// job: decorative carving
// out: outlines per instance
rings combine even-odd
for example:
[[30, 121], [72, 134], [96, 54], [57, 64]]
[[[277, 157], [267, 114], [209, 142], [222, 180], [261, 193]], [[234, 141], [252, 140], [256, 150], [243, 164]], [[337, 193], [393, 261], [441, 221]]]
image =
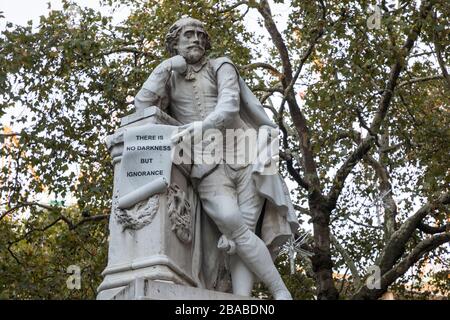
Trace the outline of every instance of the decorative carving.
[[160, 195], [156, 194], [143, 201], [139, 202], [132, 207], [128, 209], [121, 209], [117, 207], [118, 200], [118, 196], [115, 197], [115, 214], [118, 222], [122, 225], [124, 230], [127, 229], [138, 230], [151, 223], [154, 217], [158, 210], [159, 206], [159, 201]]
[[192, 240], [192, 231], [191, 233], [192, 225], [191, 210], [191, 206], [189, 202], [186, 198], [185, 192], [176, 184], [173, 184], [169, 187], [167, 196], [168, 202], [168, 209], [169, 217], [172, 227], [172, 231], [174, 231], [179, 240], [185, 243], [190, 243]]

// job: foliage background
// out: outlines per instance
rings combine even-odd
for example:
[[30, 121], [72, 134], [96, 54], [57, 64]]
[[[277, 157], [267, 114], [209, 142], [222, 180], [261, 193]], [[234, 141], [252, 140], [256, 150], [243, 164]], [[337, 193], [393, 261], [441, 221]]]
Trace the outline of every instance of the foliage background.
[[[163, 45], [165, 32], [175, 20], [186, 14], [204, 21], [213, 42], [211, 56], [229, 56], [239, 67], [241, 73], [283, 129], [281, 173], [292, 182], [292, 196], [304, 227], [310, 230], [314, 220], [312, 192], [302, 186], [303, 179], [314, 182], [316, 177], [305, 166], [304, 137], [308, 136], [321, 193], [333, 191], [336, 173], [354, 151], [377, 112], [391, 66], [404, 54], [402, 47], [408, 33], [416, 23], [420, 5], [414, 1], [401, 1], [399, 8], [382, 0], [383, 14], [380, 29], [368, 29], [367, 21], [373, 1], [286, 1], [284, 8], [288, 8], [287, 23], [281, 33], [289, 54], [287, 58], [281, 55], [275, 39], [267, 33], [269, 19], [262, 14], [255, 18], [262, 31], [256, 32], [246, 24], [245, 15], [264, 11], [266, 1], [173, 1], [109, 0], [101, 2], [110, 12], [78, 7], [70, 1], [64, 0], [63, 10], [50, 10], [48, 15], [40, 17], [39, 26], [20, 26], [9, 24], [0, 36], [0, 116], [11, 115], [11, 123], [1, 123], [0, 222], [0, 298], [94, 299], [107, 258], [107, 220], [111, 203], [112, 181], [111, 161], [103, 140], [119, 126], [119, 119], [132, 111], [132, 99], [155, 66], [168, 57]], [[345, 274], [345, 281], [334, 278], [341, 299], [352, 298], [367, 275], [367, 269], [385, 252], [394, 231], [422, 205], [449, 191], [449, 102], [450, 82], [445, 66], [448, 60], [450, 5], [445, 1], [433, 1], [433, 11], [424, 18], [420, 37], [406, 61], [385, 119], [379, 131], [376, 144], [364, 159], [359, 160], [343, 184], [338, 200], [328, 216], [331, 235], [330, 256], [333, 274]], [[388, 288], [402, 298], [428, 298], [432, 295], [449, 296], [448, 243], [426, 253]], [[298, 272], [290, 276], [288, 259], [281, 255], [276, 264], [296, 299], [316, 299], [319, 281], [310, 260], [297, 257]], [[290, 109], [283, 111], [288, 95], [286, 58], [291, 66], [299, 66], [299, 78], [290, 89], [309, 126], [309, 134], [302, 135]], [[423, 222], [439, 228], [448, 236], [448, 199], [436, 205]], [[82, 268], [82, 290], [68, 290], [66, 268], [74, 263]], [[399, 257], [403, 257], [429, 235], [418, 229], [410, 234]], [[121, 24], [113, 20], [115, 13], [125, 5], [131, 13]], [[424, 270], [427, 264], [440, 265], [444, 271]], [[373, 202], [387, 191], [388, 195], [376, 206]], [[60, 201], [70, 196], [74, 200], [68, 206]], [[42, 194], [57, 201], [42, 203]], [[255, 294], [268, 292], [262, 287], [256, 286]], [[17, 133], [9, 128], [23, 128]], [[273, 7], [285, 1], [274, 1]], [[420, 287], [421, 293], [410, 293]], [[24, 108], [20, 114], [13, 110]], [[430, 277], [426, 288], [423, 282]], [[391, 228], [389, 221], [397, 225]]]

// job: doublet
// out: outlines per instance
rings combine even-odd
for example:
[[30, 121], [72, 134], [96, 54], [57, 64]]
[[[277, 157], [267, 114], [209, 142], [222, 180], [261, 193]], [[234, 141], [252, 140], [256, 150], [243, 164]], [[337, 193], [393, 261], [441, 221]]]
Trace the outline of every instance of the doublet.
[[[208, 121], [213, 124], [215, 128], [221, 131], [224, 139], [223, 154], [230, 154], [239, 153], [237, 157], [241, 156], [243, 148], [241, 143], [245, 144], [244, 137], [239, 136], [230, 143], [226, 138], [226, 129], [246, 129], [250, 127], [239, 116], [240, 102], [240, 93], [239, 76], [235, 67], [227, 58], [211, 59], [205, 58], [195, 65], [188, 65], [186, 73], [182, 74], [171, 70], [171, 66], [163, 63], [155, 69], [143, 86], [135, 99], [135, 106], [147, 106], [149, 101], [157, 106], [183, 124], [187, 124], [199, 121]], [[210, 172], [216, 167], [217, 164], [194, 164], [191, 173], [192, 178], [201, 178]], [[241, 162], [228, 164], [233, 168], [237, 169], [245, 167], [249, 164]], [[205, 146], [210, 142], [204, 142]]]
[[202, 121], [210, 114], [214, 111], [218, 98], [218, 93], [216, 77], [213, 69], [208, 60], [201, 65], [199, 70], [193, 74], [192, 79], [188, 80], [185, 76], [176, 72], [173, 72], [168, 83], [168, 90], [170, 93], [170, 112], [174, 118], [184, 124], [191, 123], [195, 121]]

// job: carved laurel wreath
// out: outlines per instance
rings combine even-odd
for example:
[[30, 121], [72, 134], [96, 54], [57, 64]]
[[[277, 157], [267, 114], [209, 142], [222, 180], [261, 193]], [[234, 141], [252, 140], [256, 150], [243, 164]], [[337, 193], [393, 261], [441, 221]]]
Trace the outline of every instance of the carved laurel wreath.
[[[118, 221], [122, 226], [124, 230], [127, 229], [138, 230], [151, 223], [154, 217], [158, 210], [159, 206], [159, 201], [160, 195], [156, 194], [149, 198], [140, 202], [139, 202], [132, 207], [128, 209], [122, 209], [118, 208], [116, 202], [115, 209], [115, 214]], [[118, 199], [115, 200], [118, 202]]]

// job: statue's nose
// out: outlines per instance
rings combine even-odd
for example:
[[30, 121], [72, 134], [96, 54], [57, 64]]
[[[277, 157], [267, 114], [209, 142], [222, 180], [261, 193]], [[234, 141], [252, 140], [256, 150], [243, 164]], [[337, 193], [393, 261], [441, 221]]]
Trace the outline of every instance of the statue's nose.
[[197, 33], [195, 33], [193, 37], [193, 42], [197, 44], [199, 43], [199, 37]]

